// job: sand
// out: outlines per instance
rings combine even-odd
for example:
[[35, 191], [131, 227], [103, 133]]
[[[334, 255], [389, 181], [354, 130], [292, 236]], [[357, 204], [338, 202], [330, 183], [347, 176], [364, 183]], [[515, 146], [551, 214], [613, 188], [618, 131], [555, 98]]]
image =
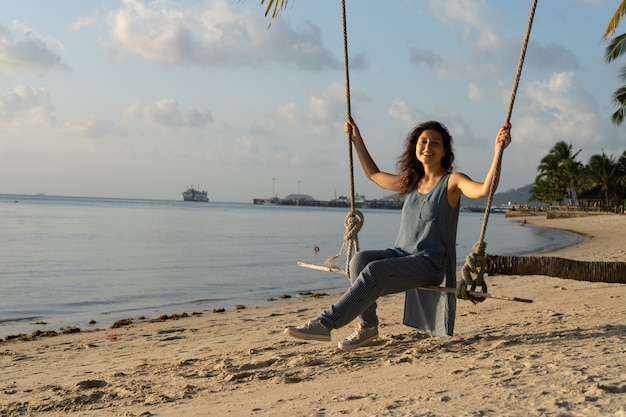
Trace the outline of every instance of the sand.
[[[455, 336], [448, 338], [429, 337], [402, 324], [403, 294], [385, 297], [379, 301], [381, 339], [376, 345], [346, 353], [336, 349], [336, 342], [352, 331], [352, 325], [333, 332], [333, 342], [304, 342], [285, 337], [283, 327], [307, 321], [337, 299], [337, 295], [273, 303], [261, 307], [198, 315], [159, 323], [137, 322], [125, 327], [42, 338], [27, 342], [15, 341], [0, 343], [0, 416], [53, 416], [62, 415], [91, 416], [563, 416], [626, 416], [626, 286], [622, 284], [591, 283], [540, 276], [497, 276], [487, 278], [490, 293], [534, 299], [532, 304], [489, 299], [481, 304], [459, 301]], [[574, 259], [626, 261], [626, 216], [609, 215], [568, 219], [527, 218], [529, 224], [574, 231], [586, 236], [579, 244], [550, 254]]]

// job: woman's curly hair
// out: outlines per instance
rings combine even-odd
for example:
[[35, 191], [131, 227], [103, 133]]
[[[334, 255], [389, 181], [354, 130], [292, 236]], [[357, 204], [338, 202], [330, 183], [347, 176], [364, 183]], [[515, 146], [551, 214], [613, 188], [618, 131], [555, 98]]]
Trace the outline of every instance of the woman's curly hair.
[[445, 153], [441, 161], [442, 167], [449, 172], [453, 170], [454, 154], [452, 147], [453, 139], [447, 128], [442, 123], [435, 121], [427, 121], [417, 126], [408, 134], [405, 144], [405, 150], [399, 158], [397, 163], [398, 173], [404, 176], [404, 181], [402, 193], [407, 194], [418, 185], [419, 181], [425, 174], [422, 163], [417, 159], [416, 152], [416, 147], [419, 136], [426, 130], [433, 130], [439, 132], [442, 138]]

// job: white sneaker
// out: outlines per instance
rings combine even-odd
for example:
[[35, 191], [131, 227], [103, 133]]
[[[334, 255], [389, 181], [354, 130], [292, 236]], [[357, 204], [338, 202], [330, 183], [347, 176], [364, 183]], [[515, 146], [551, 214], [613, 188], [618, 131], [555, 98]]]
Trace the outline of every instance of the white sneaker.
[[315, 319], [308, 322], [300, 326], [292, 327], [285, 328], [284, 333], [293, 337], [306, 340], [329, 341], [331, 340], [330, 331], [322, 324], [320, 320]]
[[355, 331], [345, 339], [338, 343], [338, 348], [342, 350], [347, 351], [366, 346], [370, 345], [374, 341], [378, 338], [378, 327], [362, 327], [360, 324]]

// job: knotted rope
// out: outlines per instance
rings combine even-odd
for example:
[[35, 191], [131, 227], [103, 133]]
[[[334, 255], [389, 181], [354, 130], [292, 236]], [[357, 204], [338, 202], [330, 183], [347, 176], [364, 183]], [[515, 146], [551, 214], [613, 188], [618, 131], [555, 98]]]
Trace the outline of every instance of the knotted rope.
[[[337, 255], [329, 257], [326, 261], [326, 266], [330, 268], [337, 267], [332, 263], [344, 254], [344, 249], [346, 252], [346, 265], [345, 269], [348, 280], [350, 278], [350, 268], [349, 264], [353, 254], [359, 251], [358, 234], [364, 223], [364, 216], [360, 211], [356, 210], [355, 201], [354, 172], [352, 140], [350, 133], [347, 134], [348, 144], [348, 151], [350, 182], [350, 211], [346, 217], [344, 224], [347, 230], [344, 234], [342, 247]], [[346, 98], [346, 115], [349, 120], [351, 117], [351, 111], [350, 88], [348, 50], [346, 13], [345, 0], [342, 0], [342, 14], [343, 36]]]
[[[497, 159], [496, 169], [491, 183], [482, 226], [479, 239], [473, 246], [474, 252], [467, 256], [465, 264], [462, 269], [462, 275], [463, 279], [457, 284], [457, 289], [456, 294], [457, 298], [470, 300], [474, 302], [482, 302], [486, 298], [470, 295], [467, 290], [469, 285], [473, 292], [479, 285], [481, 288], [481, 292], [487, 292], [487, 286], [484, 280], [484, 275], [486, 271], [485, 264], [485, 250], [487, 245], [484, 241], [487, 225], [497, 181], [500, 175], [501, 166], [504, 147], [500, 143]], [[533, 0], [529, 18], [520, 56], [507, 114], [506, 119], [506, 125], [510, 122], [517, 91], [521, 77], [522, 70], [533, 21], [538, 0]], [[471, 276], [472, 273], [477, 274], [475, 279]]]
[[348, 279], [350, 278], [349, 263], [352, 256], [358, 249], [359, 244], [358, 241], [358, 233], [362, 228], [364, 221], [364, 215], [358, 210], [353, 210], [348, 213], [344, 221], [344, 225], [346, 229], [343, 238], [343, 243], [339, 252], [335, 255], [328, 258], [325, 263], [328, 268], [338, 268], [334, 265], [334, 261], [342, 256], [345, 250], [347, 260], [345, 269]]

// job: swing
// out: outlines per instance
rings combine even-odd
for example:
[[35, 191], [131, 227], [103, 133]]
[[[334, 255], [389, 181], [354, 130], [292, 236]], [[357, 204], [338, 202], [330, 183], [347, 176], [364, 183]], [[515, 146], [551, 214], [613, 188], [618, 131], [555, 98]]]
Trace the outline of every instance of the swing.
[[[325, 263], [325, 267], [302, 262], [298, 262], [299, 266], [330, 272], [335, 272], [345, 274], [350, 280], [350, 261], [353, 254], [359, 251], [358, 233], [361, 229], [364, 223], [364, 216], [362, 212], [356, 209], [355, 198], [354, 175], [353, 150], [351, 139], [349, 134], [347, 134], [350, 181], [350, 210], [345, 219], [344, 223], [346, 230], [344, 234], [342, 246], [337, 254], [328, 258]], [[351, 117], [351, 110], [350, 87], [347, 35], [346, 13], [345, 0], [342, 0], [343, 47], [344, 55], [345, 86], [346, 90], [346, 115], [349, 120]], [[334, 265], [334, 261], [342, 257], [345, 250], [346, 256], [346, 264], [345, 271]]]
[[[418, 289], [457, 294], [457, 298], [466, 299], [476, 302], [483, 301], [487, 298], [530, 303], [532, 300], [515, 297], [496, 296], [489, 294], [483, 276], [486, 270], [484, 266], [484, 250], [486, 246], [484, 239], [489, 214], [495, 188], [495, 175], [491, 185], [481, 233], [479, 240], [474, 246], [476, 253], [469, 254], [466, 264], [463, 268], [463, 278], [457, 286], [456, 290], [452, 288], [435, 286], [423, 286]], [[344, 234], [342, 246], [338, 254], [327, 259], [324, 266], [301, 262], [297, 262], [299, 266], [319, 270], [344, 274], [350, 279], [349, 265], [352, 254], [359, 250], [358, 241], [358, 231], [362, 228], [364, 221], [364, 215], [355, 208], [355, 201], [352, 145], [350, 136], [348, 134], [348, 150], [351, 196], [351, 209], [344, 222], [346, 229]], [[519, 62], [506, 122], [510, 121], [516, 93], [518, 87], [537, 2], [534, 0], [532, 6]], [[351, 118], [350, 90], [345, 0], [342, 0], [342, 12], [346, 98], [346, 107], [347, 117]], [[346, 267], [344, 271], [335, 265], [334, 261], [343, 255], [344, 250], [346, 250]], [[499, 174], [503, 150], [500, 146], [496, 174]], [[477, 279], [473, 279], [470, 273], [478, 273]], [[482, 287], [480, 292], [475, 291], [477, 286]], [[276, 15], [276, 8], [273, 14]]]
[[[484, 241], [484, 237], [493, 197], [495, 181], [491, 184], [479, 241], [474, 244], [474, 252], [469, 255], [462, 270], [463, 279], [457, 283], [456, 298], [468, 299], [474, 302], [484, 301], [488, 297], [476, 296], [473, 292], [479, 285], [482, 292], [487, 293], [487, 288], [484, 278], [484, 273], [503, 275], [541, 275], [583, 281], [613, 283], [626, 283], [626, 262], [580, 261], [556, 257], [518, 256], [500, 256], [485, 254], [486, 243]], [[532, 7], [525, 39], [522, 51], [506, 120], [510, 120], [525, 53], [536, 6], [538, 0], [534, 0]], [[501, 168], [502, 146], [499, 152], [497, 170]], [[472, 273], [477, 274], [476, 278], [472, 278]]]
[[[484, 275], [487, 271], [485, 265], [485, 253], [486, 243], [484, 240], [485, 235], [493, 198], [496, 187], [496, 180], [499, 176], [501, 168], [502, 158], [504, 147], [500, 144], [497, 160], [496, 171], [491, 184], [485, 209], [482, 227], [480, 232], [479, 239], [473, 246], [474, 251], [466, 257], [466, 261], [462, 269], [462, 279], [457, 284], [456, 296], [460, 299], [470, 300], [476, 303], [484, 301], [487, 297], [477, 296], [470, 293], [480, 286], [482, 292], [487, 294], [487, 286], [484, 280]], [[533, 0], [531, 8], [525, 36], [521, 51], [517, 70], [506, 117], [507, 125], [510, 121], [523, 66], [524, 61], [533, 21], [538, 0]], [[473, 278], [472, 273], [476, 274], [476, 278]]]

